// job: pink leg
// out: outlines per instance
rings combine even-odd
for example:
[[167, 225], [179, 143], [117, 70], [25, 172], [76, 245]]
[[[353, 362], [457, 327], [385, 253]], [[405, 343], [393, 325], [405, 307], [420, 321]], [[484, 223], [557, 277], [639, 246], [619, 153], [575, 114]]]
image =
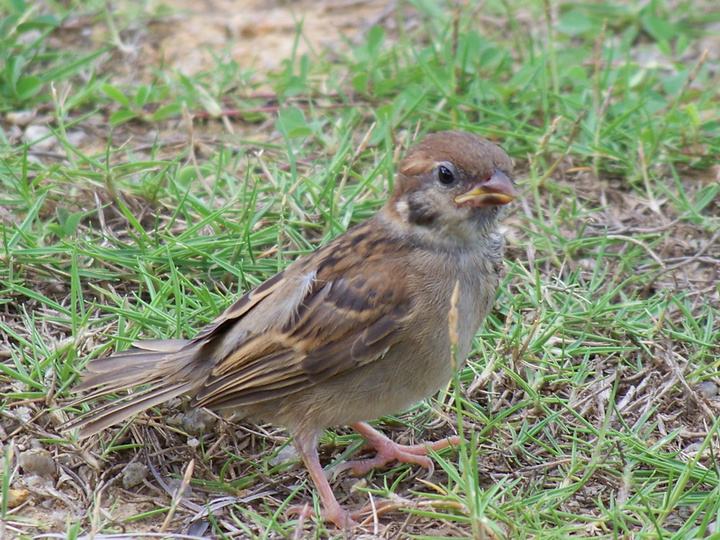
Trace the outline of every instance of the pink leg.
[[343, 529], [351, 528], [356, 525], [350, 514], [345, 510], [339, 504], [325, 475], [319, 460], [317, 449], [317, 433], [310, 437], [295, 436], [295, 442], [296, 446], [315, 485], [322, 502], [323, 510], [323, 518], [335, 524], [338, 528]]
[[334, 472], [351, 469], [353, 473], [358, 476], [364, 475], [372, 469], [381, 467], [393, 461], [416, 464], [433, 471], [433, 462], [427, 456], [429, 448], [435, 451], [459, 444], [460, 440], [457, 436], [447, 438], [436, 442], [413, 445], [402, 445], [394, 442], [365, 422], [359, 422], [351, 426], [366, 439], [370, 446], [377, 450], [377, 454], [373, 458], [349, 461], [338, 466]]

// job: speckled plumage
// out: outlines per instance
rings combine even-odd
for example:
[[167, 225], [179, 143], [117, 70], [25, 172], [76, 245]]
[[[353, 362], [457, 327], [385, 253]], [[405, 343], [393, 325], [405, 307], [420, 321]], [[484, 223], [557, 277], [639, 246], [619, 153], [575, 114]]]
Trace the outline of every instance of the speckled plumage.
[[[103, 406], [75, 420], [70, 426], [80, 426], [82, 436], [95, 433], [144, 409], [182, 394], [192, 395], [195, 406], [238, 410], [248, 417], [285, 426], [292, 433], [316, 483], [320, 484], [315, 443], [323, 429], [337, 425], [354, 424], [399, 411], [439, 390], [452, 376], [448, 319], [452, 290], [459, 283], [458, 354], [463, 360], [470, 351], [472, 338], [492, 305], [498, 283], [503, 241], [495, 229], [501, 205], [515, 197], [509, 178], [512, 162], [499, 147], [472, 134], [446, 131], [428, 136], [410, 151], [400, 166], [394, 194], [378, 214], [298, 261], [241, 298], [192, 340], [138, 342], [136, 349], [90, 363], [79, 390], [95, 389], [88, 399], [145, 383], [149, 388]], [[329, 518], [342, 526], [350, 521], [324, 485], [318, 485]], [[439, 179], [441, 165], [454, 181], [446, 185]]]

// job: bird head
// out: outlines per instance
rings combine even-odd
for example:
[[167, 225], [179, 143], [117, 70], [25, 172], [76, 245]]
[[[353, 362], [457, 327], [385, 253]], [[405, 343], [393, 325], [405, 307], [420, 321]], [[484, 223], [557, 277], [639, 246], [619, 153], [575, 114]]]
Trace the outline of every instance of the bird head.
[[474, 228], [492, 226], [499, 216], [501, 208], [515, 199], [517, 195], [512, 178], [512, 161], [500, 147], [481, 137], [465, 132], [447, 131], [430, 134], [410, 149], [400, 165], [394, 193], [388, 204], [397, 219], [412, 227], [440, 231], [445, 234], [467, 235]]

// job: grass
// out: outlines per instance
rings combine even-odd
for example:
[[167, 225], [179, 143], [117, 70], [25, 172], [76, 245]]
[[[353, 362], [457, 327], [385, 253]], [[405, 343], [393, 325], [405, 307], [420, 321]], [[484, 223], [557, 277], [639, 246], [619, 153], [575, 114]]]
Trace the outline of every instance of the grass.
[[[144, 338], [191, 336], [243, 292], [376, 211], [392, 188], [395, 161], [417, 134], [448, 128], [469, 129], [500, 142], [514, 158], [523, 198], [506, 222], [507, 271], [493, 311], [478, 335], [471, 358], [448, 391], [405, 414], [382, 419], [380, 425], [397, 439], [438, 438], [462, 428], [468, 443], [440, 456], [432, 479], [408, 465], [375, 472], [363, 480], [335, 479], [336, 492], [352, 507], [388, 497], [399, 508], [369, 526], [374, 535], [420, 538], [471, 537], [481, 538], [692, 538], [717, 536], [720, 513], [718, 410], [720, 339], [719, 85], [716, 31], [720, 14], [713, 2], [661, 1], [607, 4], [510, 0], [461, 5], [419, 0], [401, 2], [366, 28], [327, 51], [302, 30], [302, 15], [288, 56], [274, 70], [250, 69], [223, 50], [208, 52], [206, 69], [188, 75], [148, 53], [184, 12], [145, 4], [111, 7], [99, 1], [65, 3], [9, 1], [0, 2], [0, 359], [0, 436], [3, 446], [1, 535], [27, 537], [35, 533], [62, 533], [73, 538], [124, 531], [265, 538], [339, 536], [334, 529], [286, 515], [286, 507], [316, 498], [304, 472], [288, 456], [286, 435], [274, 427], [222, 421], [204, 433], [190, 433], [163, 408], [82, 444], [57, 431], [58, 424], [81, 411], [64, 407], [84, 363]], [[18, 465], [18, 455], [38, 446], [50, 452], [60, 476], [39, 482]], [[360, 440], [339, 428], [321, 440], [325, 464], [344, 459], [360, 448]], [[125, 489], [122, 471], [134, 459], [152, 468], [144, 483]], [[173, 496], [191, 458], [194, 462], [189, 495]], [[29, 141], [19, 111], [28, 111], [31, 125], [48, 127]]]

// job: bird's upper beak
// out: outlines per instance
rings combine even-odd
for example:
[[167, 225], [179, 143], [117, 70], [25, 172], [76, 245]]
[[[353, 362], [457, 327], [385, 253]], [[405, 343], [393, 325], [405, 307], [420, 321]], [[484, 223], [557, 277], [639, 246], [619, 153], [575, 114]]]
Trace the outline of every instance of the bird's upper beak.
[[495, 170], [489, 179], [478, 184], [473, 187], [468, 191], [454, 198], [456, 204], [469, 203], [470, 206], [477, 207], [482, 207], [508, 204], [517, 197], [518, 193], [509, 177], [500, 170]]

